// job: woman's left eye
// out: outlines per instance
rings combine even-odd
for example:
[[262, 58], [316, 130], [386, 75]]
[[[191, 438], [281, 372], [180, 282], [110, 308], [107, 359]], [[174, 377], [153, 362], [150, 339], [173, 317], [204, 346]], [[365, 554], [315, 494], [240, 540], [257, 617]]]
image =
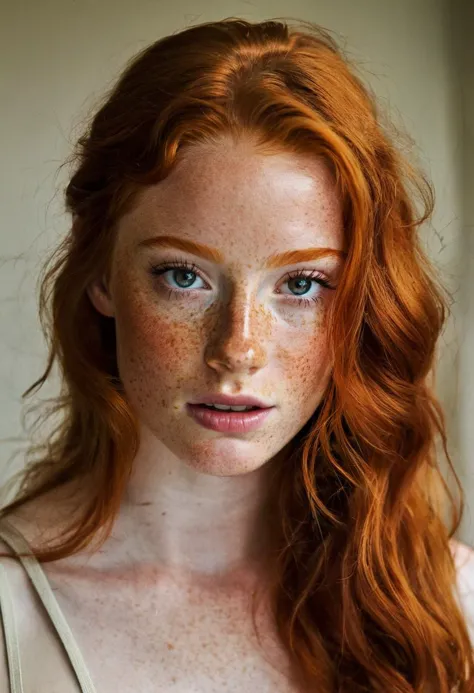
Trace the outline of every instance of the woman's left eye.
[[315, 301], [319, 299], [320, 295], [320, 286], [330, 289], [334, 288], [330, 284], [324, 277], [314, 270], [311, 274], [307, 274], [300, 272], [291, 273], [287, 275], [281, 286], [287, 285], [289, 289], [289, 293], [279, 290], [279, 293], [294, 296], [297, 300], [300, 296], [305, 301], [311, 300]]

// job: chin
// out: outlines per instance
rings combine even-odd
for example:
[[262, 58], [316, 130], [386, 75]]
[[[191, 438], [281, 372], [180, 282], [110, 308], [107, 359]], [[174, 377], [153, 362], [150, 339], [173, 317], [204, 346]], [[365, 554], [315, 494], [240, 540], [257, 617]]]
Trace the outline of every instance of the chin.
[[208, 440], [202, 443], [189, 454], [185, 454], [181, 457], [185, 462], [187, 466], [201, 473], [223, 477], [244, 475], [258, 470], [276, 454], [270, 451], [266, 453], [260, 448], [253, 449], [252, 443], [244, 440], [232, 441], [222, 439], [212, 441]]

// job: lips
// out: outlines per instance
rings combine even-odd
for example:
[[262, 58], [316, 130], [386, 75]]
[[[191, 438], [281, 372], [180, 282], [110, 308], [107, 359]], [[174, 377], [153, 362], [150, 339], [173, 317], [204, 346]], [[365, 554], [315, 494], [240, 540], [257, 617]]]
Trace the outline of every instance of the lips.
[[[195, 422], [208, 429], [220, 432], [235, 433], [244, 433], [256, 430], [261, 427], [271, 414], [275, 408], [273, 404], [253, 395], [243, 394], [238, 395], [212, 394], [207, 393], [198, 396], [191, 402], [187, 404], [187, 413], [193, 418]], [[258, 408], [245, 411], [237, 411], [213, 409], [208, 405], [222, 405], [232, 407], [254, 407]]]
[[228, 410], [228, 411], [219, 410], [210, 408], [204, 404], [187, 404], [187, 413], [199, 424], [205, 428], [219, 432], [228, 433], [246, 433], [256, 430], [261, 427], [274, 410], [274, 407], [269, 407], [240, 412]]

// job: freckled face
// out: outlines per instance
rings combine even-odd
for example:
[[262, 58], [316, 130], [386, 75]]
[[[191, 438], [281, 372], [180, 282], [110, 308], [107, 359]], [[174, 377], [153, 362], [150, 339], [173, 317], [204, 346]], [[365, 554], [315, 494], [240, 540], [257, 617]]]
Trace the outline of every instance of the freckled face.
[[[235, 144], [224, 139], [216, 145], [191, 148], [166, 180], [145, 189], [136, 207], [119, 224], [107, 297], [91, 298], [101, 312], [115, 317], [118, 367], [127, 397], [145, 431], [189, 466], [206, 473], [226, 476], [255, 471], [282, 449], [306, 423], [319, 404], [331, 373], [326, 340], [326, 322], [335, 291], [323, 285], [324, 281], [335, 288], [344, 260], [332, 256], [272, 266], [268, 258], [290, 251], [324, 247], [343, 250], [342, 211], [329, 173], [323, 161], [286, 154], [263, 156], [248, 143]], [[187, 412], [187, 405], [210, 393], [254, 395], [275, 406], [262, 427], [247, 433], [216, 432], [202, 427]], [[145, 243], [156, 236], [173, 237], [213, 249], [203, 257], [187, 249]]]

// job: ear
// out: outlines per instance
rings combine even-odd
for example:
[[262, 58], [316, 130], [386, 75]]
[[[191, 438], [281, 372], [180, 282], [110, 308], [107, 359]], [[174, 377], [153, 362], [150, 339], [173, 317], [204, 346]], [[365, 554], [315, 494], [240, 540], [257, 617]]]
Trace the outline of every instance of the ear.
[[107, 317], [114, 317], [115, 315], [113, 301], [108, 288], [104, 277], [103, 277], [92, 282], [87, 288], [87, 292], [92, 303], [98, 312]]

